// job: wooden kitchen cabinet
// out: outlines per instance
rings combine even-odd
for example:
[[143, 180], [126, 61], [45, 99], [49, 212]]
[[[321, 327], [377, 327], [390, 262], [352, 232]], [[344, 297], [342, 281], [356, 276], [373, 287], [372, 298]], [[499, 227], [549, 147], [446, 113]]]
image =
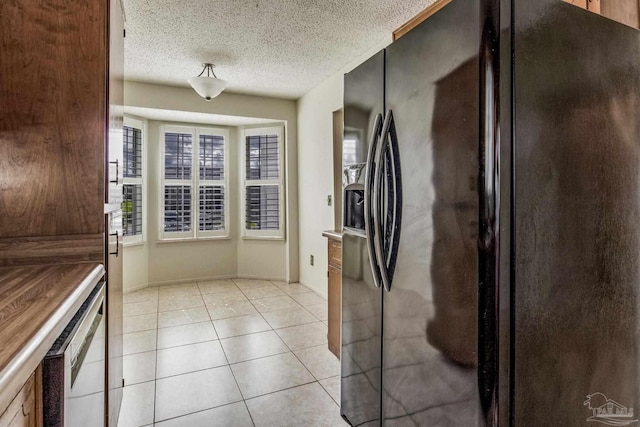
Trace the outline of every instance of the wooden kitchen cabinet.
[[330, 237], [328, 240], [328, 344], [329, 350], [339, 358], [341, 345], [341, 288], [342, 284], [341, 277], [342, 251], [341, 246], [341, 242]]
[[107, 301], [109, 384], [107, 424], [112, 427], [117, 425], [122, 392], [122, 243], [117, 261], [109, 260], [108, 247], [109, 236], [105, 236], [105, 202], [109, 200], [109, 165], [121, 182], [122, 164], [109, 164], [109, 151], [121, 151], [124, 74], [124, 12], [121, 0], [91, 1], [45, 0], [0, 0], [0, 94], [0, 188], [0, 267], [88, 263], [103, 263], [108, 272]]
[[41, 374], [39, 369], [33, 373], [18, 394], [9, 405], [9, 406], [0, 417], [0, 427], [38, 427], [42, 426], [41, 404], [41, 396], [42, 396], [40, 383], [37, 379], [39, 378], [37, 374]]

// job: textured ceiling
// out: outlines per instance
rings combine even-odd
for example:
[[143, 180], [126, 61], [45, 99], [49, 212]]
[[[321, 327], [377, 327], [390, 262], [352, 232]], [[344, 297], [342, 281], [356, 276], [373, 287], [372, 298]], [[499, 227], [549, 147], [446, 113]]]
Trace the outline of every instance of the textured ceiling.
[[296, 99], [350, 63], [367, 50], [391, 37], [394, 30], [431, 4], [433, 0], [131, 0], [124, 0], [126, 13], [125, 70], [127, 80], [188, 87], [186, 80], [202, 71], [201, 62], [212, 62], [217, 65], [216, 75], [230, 83], [227, 91]]

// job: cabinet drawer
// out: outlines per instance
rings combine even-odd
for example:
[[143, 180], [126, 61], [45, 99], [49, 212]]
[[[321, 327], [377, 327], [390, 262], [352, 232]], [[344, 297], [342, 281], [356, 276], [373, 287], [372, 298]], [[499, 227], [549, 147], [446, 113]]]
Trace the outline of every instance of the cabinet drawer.
[[330, 239], [328, 247], [328, 264], [341, 269], [342, 259], [341, 242], [336, 241]]
[[36, 420], [36, 393], [35, 374], [32, 374], [29, 379], [22, 388], [6, 410], [0, 417], [0, 427], [34, 427], [37, 425]]

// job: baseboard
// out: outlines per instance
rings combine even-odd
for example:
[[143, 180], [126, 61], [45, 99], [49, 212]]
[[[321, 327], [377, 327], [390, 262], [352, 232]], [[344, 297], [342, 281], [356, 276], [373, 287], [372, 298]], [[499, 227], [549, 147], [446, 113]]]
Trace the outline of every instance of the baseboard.
[[218, 276], [213, 276], [184, 279], [177, 280], [163, 281], [150, 282], [146, 284], [141, 284], [127, 289], [124, 293], [127, 293], [151, 287], [171, 285], [190, 283], [200, 281], [202, 281], [232, 279], [241, 279], [262, 280], [282, 282], [287, 282], [284, 278], [280, 277], [254, 276], [252, 275], [222, 275]]
[[287, 282], [285, 278], [281, 277], [271, 277], [263, 276], [243, 275], [238, 275], [233, 278], [243, 279], [262, 280], [272, 281], [283, 282]]
[[136, 291], [147, 288], [148, 286], [147, 282], [130, 287], [126, 287], [126, 290], [123, 289], [123, 293], [128, 293]]
[[201, 281], [215, 280], [232, 279], [238, 277], [235, 275], [222, 275], [218, 276], [198, 277], [186, 279], [173, 280], [163, 281], [149, 282], [147, 287], [158, 286], [170, 285], [177, 284], [181, 284], [194, 282]]
[[326, 285], [324, 288], [325, 289], [318, 289], [317, 287], [306, 284], [307, 283], [300, 282], [300, 284], [310, 289], [316, 293], [322, 296], [326, 299], [328, 299], [328, 290]]

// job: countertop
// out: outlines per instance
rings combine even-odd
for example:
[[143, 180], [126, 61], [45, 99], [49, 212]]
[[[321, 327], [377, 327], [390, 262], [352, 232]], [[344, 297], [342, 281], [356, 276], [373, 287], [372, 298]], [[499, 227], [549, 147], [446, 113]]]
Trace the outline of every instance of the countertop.
[[103, 265], [98, 263], [84, 263], [38, 266], [6, 267], [0, 269], [0, 415], [4, 412], [17, 393], [40, 363], [54, 342], [103, 276], [105, 272]]
[[330, 230], [326, 230], [322, 232], [322, 236], [338, 241], [342, 241], [342, 232], [340, 231]]

